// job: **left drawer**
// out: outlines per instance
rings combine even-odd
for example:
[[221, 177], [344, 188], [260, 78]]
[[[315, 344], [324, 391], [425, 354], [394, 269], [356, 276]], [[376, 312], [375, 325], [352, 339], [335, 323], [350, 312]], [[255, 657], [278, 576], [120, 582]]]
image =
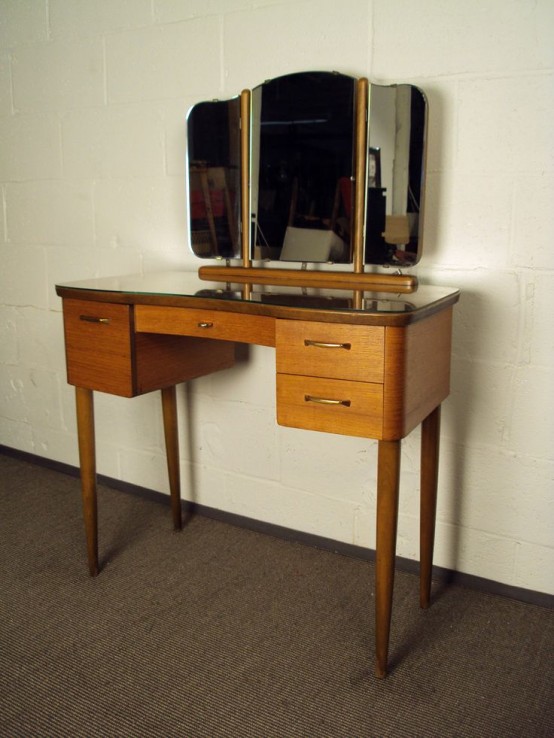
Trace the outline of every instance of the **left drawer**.
[[73, 385], [124, 396], [133, 396], [131, 309], [129, 305], [69, 299], [64, 299], [63, 304], [64, 326], [68, 383]]

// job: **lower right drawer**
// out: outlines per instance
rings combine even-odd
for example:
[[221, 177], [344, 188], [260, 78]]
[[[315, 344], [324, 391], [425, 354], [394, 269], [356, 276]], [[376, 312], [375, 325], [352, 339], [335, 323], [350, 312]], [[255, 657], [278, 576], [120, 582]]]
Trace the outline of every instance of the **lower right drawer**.
[[277, 373], [277, 422], [284, 426], [369, 438], [380, 438], [383, 430], [383, 384]]

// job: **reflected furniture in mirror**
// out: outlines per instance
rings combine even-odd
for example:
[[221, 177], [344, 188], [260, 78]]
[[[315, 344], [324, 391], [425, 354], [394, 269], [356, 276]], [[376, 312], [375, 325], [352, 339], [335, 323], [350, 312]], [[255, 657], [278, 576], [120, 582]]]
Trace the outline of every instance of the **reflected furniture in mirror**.
[[[276, 421], [283, 426], [377, 440], [378, 444], [375, 593], [375, 674], [382, 678], [387, 671], [393, 595], [402, 439], [421, 423], [421, 495], [420, 605], [427, 608], [430, 598], [438, 470], [440, 406], [449, 393], [452, 313], [459, 296], [456, 289], [419, 285], [413, 276], [363, 272], [366, 264], [415, 263], [419, 257], [423, 191], [421, 180], [424, 145], [424, 97], [405, 84], [383, 89], [340, 75], [318, 72], [279, 78], [230, 101], [202, 103], [188, 116], [190, 245], [198, 256], [223, 260], [225, 265], [199, 268], [199, 273], [175, 272], [88, 280], [55, 287], [62, 299], [68, 382], [76, 387], [77, 425], [89, 573], [96, 576], [100, 568], [97, 517], [95, 436], [93, 393], [99, 391], [129, 398], [160, 389], [174, 527], [182, 527], [176, 385], [235, 365], [235, 344], [255, 344], [275, 348]], [[309, 255], [318, 269], [280, 268], [286, 257], [303, 263]], [[372, 124], [378, 99], [384, 106], [389, 121]], [[320, 99], [331, 83], [336, 99]], [[330, 260], [341, 265], [342, 271], [327, 264]]]

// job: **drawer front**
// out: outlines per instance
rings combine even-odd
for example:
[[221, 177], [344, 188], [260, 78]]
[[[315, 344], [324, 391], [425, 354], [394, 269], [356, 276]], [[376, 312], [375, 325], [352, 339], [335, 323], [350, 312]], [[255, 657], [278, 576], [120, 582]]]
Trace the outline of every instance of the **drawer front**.
[[133, 396], [132, 370], [132, 351], [130, 321], [130, 307], [125, 305], [66, 299], [63, 303], [64, 325], [68, 382], [73, 385], [125, 396]]
[[277, 372], [368, 382], [382, 383], [384, 375], [384, 326], [362, 326], [287, 320], [278, 320], [276, 327], [276, 352]]
[[382, 434], [383, 400], [383, 384], [377, 384], [284, 374], [277, 374], [277, 422], [284, 426], [378, 439]]
[[271, 346], [275, 346], [275, 319], [270, 317], [222, 311], [162, 306], [136, 305], [135, 310], [135, 328], [136, 332], [191, 336]]

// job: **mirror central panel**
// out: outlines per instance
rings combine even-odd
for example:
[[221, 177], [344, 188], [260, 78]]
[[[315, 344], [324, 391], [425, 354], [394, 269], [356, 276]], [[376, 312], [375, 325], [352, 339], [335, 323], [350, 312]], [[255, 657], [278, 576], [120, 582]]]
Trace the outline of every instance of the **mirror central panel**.
[[252, 258], [291, 261], [349, 263], [352, 258], [351, 240], [354, 131], [355, 79], [340, 74], [324, 72], [314, 72], [287, 75], [267, 82], [252, 91], [251, 205], [252, 229]]

